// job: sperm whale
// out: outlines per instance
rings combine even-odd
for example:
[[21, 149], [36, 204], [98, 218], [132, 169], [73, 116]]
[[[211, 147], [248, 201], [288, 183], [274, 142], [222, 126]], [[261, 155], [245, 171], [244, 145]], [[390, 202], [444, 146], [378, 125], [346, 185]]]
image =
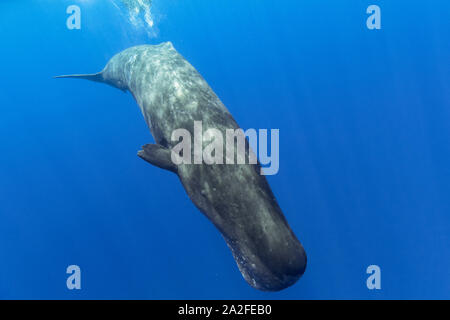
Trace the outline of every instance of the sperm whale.
[[[201, 121], [204, 129], [214, 128], [225, 134], [226, 129], [238, 130], [239, 126], [227, 109], [197, 70], [177, 51], [169, 41], [158, 45], [144, 45], [132, 47], [117, 54], [110, 60], [102, 71], [94, 74], [80, 74], [59, 76], [56, 78], [79, 78], [108, 84], [121, 90], [131, 92], [137, 103], [156, 143], [144, 145], [137, 155], [151, 164], [174, 173], [178, 176], [191, 201], [218, 229], [228, 245], [245, 280], [254, 288], [265, 291], [278, 291], [293, 285], [304, 273], [307, 261], [305, 250], [288, 224], [264, 175], [260, 174], [260, 163], [230, 164], [177, 164], [173, 161], [172, 150], [179, 141], [173, 141], [172, 137], [173, 131], [182, 128], [194, 135], [194, 121]], [[250, 147], [246, 145], [247, 156], [252, 152]]]

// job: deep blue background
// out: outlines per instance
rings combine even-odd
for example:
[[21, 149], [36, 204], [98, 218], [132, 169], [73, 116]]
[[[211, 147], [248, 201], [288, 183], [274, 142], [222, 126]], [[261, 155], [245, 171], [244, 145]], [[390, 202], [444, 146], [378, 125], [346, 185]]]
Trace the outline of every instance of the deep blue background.
[[[420, 298], [450, 298], [450, 2], [446, 1], [317, 0], [287, 1], [249, 0], [214, 0], [154, 1], [158, 37], [149, 39], [144, 32], [134, 30], [109, 1], [4, 1], [0, 2], [0, 153], [0, 298], [63, 298], [213, 299]], [[132, 45], [147, 43], [154, 44], [169, 40], [200, 71], [243, 128], [280, 128], [280, 172], [268, 179], [287, 218], [308, 252], [308, 268], [302, 279], [294, 286], [277, 294], [256, 291], [243, 280], [220, 234], [189, 200], [176, 176], [147, 164], [135, 155], [140, 146], [153, 140], [132, 97], [108, 86], [80, 81], [51, 79], [56, 74], [99, 72], [112, 55]], [[66, 287], [66, 266], [77, 263], [82, 269], [82, 291], [69, 291]], [[366, 267], [372, 263], [382, 267], [382, 291], [371, 291], [366, 288]], [[374, 3], [382, 8], [382, 30], [369, 31], [365, 25], [367, 6]], [[65, 8], [70, 4], [82, 6], [82, 30], [67, 30]]]

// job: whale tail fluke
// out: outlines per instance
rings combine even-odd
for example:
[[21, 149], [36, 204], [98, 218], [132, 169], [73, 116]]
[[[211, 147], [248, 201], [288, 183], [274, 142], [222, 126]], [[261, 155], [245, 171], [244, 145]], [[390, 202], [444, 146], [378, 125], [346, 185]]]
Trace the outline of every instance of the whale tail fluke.
[[104, 82], [102, 72], [98, 72], [100, 73], [90, 74], [79, 74], [65, 75], [55, 76], [52, 78], [68, 78], [83, 79], [98, 82]]

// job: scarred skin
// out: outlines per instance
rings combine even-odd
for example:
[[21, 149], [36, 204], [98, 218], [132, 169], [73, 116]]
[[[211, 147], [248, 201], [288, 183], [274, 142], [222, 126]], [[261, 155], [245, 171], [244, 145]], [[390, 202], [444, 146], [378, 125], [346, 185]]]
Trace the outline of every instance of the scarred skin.
[[[183, 127], [194, 136], [194, 121], [202, 121], [204, 132], [209, 128], [218, 129], [225, 136], [225, 129], [240, 129], [233, 117], [199, 73], [174, 48], [170, 41], [159, 45], [145, 45], [129, 48], [114, 56], [108, 63], [102, 72], [90, 75], [72, 75], [59, 77], [81, 78], [106, 83], [122, 90], [131, 92], [138, 104], [156, 142], [145, 146], [137, 155], [152, 164], [177, 174], [189, 197], [197, 207], [220, 231], [232, 252], [236, 262], [245, 280], [256, 289], [267, 291], [276, 291], [281, 290], [295, 283], [306, 270], [306, 255], [302, 246], [290, 228], [258, 164], [187, 164], [175, 165], [171, 158], [171, 149], [180, 141], [172, 141], [172, 131]], [[246, 144], [246, 155], [252, 152]], [[202, 141], [204, 146], [209, 142]]]

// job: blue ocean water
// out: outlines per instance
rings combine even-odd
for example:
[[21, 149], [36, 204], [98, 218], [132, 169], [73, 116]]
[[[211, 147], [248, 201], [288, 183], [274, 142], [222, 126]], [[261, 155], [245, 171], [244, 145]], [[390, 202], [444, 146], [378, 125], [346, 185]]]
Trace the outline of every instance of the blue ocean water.
[[[153, 27], [133, 26], [127, 13], [108, 0], [45, 0], [0, 1], [1, 67], [0, 96], [0, 299], [389, 299], [450, 298], [450, 1], [327, 0], [281, 1], [257, 0], [216, 0], [152, 1]], [[132, 96], [105, 85], [81, 81], [51, 79], [58, 74], [99, 72], [108, 60], [119, 51], [138, 44], [157, 44], [168, 40], [201, 73], [243, 128], [280, 128], [280, 173], [267, 177], [285, 215], [308, 253], [307, 271], [296, 285], [277, 293], [260, 292], [250, 287], [243, 279], [227, 246], [215, 228], [192, 204], [175, 175], [149, 165], [135, 155], [142, 145], [154, 141]], [[79, 264], [82, 272], [82, 290], [66, 289], [66, 267]], [[79, 5], [82, 13], [82, 30], [69, 30], [66, 25], [68, 5]], [[373, 3], [381, 7], [381, 30], [368, 30], [366, 8]], [[381, 268], [381, 290], [368, 290], [366, 267], [375, 264]]]

